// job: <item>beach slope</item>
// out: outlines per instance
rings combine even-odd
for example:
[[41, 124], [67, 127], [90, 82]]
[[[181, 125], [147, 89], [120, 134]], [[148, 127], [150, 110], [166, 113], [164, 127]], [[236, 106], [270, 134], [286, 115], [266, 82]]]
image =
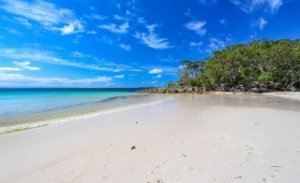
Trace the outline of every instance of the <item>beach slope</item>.
[[38, 182], [98, 182], [119, 183], [123, 182], [134, 183], [184, 183], [217, 182], [223, 183], [242, 182], [252, 183], [257, 182], [267, 183], [272, 182], [281, 182], [298, 183], [300, 178], [300, 102], [271, 96], [240, 95], [224, 96], [189, 96], [173, 96], [171, 100], [155, 104], [77, 120], [59, 125], [33, 129], [14, 133], [0, 135], [0, 182]]

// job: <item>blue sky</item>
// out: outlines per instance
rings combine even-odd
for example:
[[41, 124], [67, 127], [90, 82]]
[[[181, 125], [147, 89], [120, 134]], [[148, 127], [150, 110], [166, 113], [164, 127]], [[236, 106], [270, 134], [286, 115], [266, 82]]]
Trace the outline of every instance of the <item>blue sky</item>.
[[128, 87], [161, 86], [170, 80], [175, 80], [180, 60], [186, 59], [197, 60], [207, 58], [213, 51], [235, 43], [246, 43], [252, 40], [265, 38], [272, 39], [296, 39], [300, 37], [300, 1], [296, 0], [156, 0], [130, 0], [126, 1], [104, 0], [0, 0], [0, 87]]

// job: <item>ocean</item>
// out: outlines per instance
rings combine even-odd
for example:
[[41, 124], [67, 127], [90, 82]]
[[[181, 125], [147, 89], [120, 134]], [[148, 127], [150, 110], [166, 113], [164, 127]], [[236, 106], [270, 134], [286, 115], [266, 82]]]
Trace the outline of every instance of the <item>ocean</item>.
[[125, 89], [68, 89], [70, 88], [56, 89], [39, 88], [31, 89], [22, 89], [0, 89], [0, 128], [2, 128], [25, 124], [30, 124], [34, 124], [37, 122], [53, 120], [58, 119], [106, 110], [123, 107], [150, 102], [154, 102], [149, 95], [136, 93], [137, 89], [133, 88]]

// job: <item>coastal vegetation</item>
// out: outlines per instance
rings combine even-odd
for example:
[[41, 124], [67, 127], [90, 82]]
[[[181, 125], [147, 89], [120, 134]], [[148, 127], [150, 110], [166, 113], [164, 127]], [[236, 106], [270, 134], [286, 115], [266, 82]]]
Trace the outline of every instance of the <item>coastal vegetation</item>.
[[221, 50], [215, 52], [209, 57], [203, 60], [196, 61], [186, 60], [181, 61], [181, 66], [178, 72], [179, 78], [178, 82], [169, 82], [165, 88], [175, 92], [179, 89], [186, 91], [190, 90], [209, 91], [247, 91], [258, 92], [295, 90], [299, 89], [300, 81], [300, 40], [285, 40], [269, 40], [253, 41], [247, 44], [240, 44], [228, 46]]

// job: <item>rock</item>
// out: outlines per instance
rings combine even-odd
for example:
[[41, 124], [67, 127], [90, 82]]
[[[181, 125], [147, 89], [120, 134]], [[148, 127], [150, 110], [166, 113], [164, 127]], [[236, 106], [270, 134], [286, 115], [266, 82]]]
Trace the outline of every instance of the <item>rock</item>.
[[132, 150], [136, 149], [136, 146], [132, 146], [131, 149]]
[[298, 90], [300, 90], [300, 81], [298, 81], [294, 83], [293, 86]]
[[291, 91], [300, 91], [300, 81], [297, 81], [293, 83], [288, 89]]
[[296, 87], [293, 86], [289, 88], [289, 91], [295, 92], [298, 91]]
[[258, 88], [256, 87], [252, 88], [251, 87], [250, 92], [252, 92], [258, 93]]

